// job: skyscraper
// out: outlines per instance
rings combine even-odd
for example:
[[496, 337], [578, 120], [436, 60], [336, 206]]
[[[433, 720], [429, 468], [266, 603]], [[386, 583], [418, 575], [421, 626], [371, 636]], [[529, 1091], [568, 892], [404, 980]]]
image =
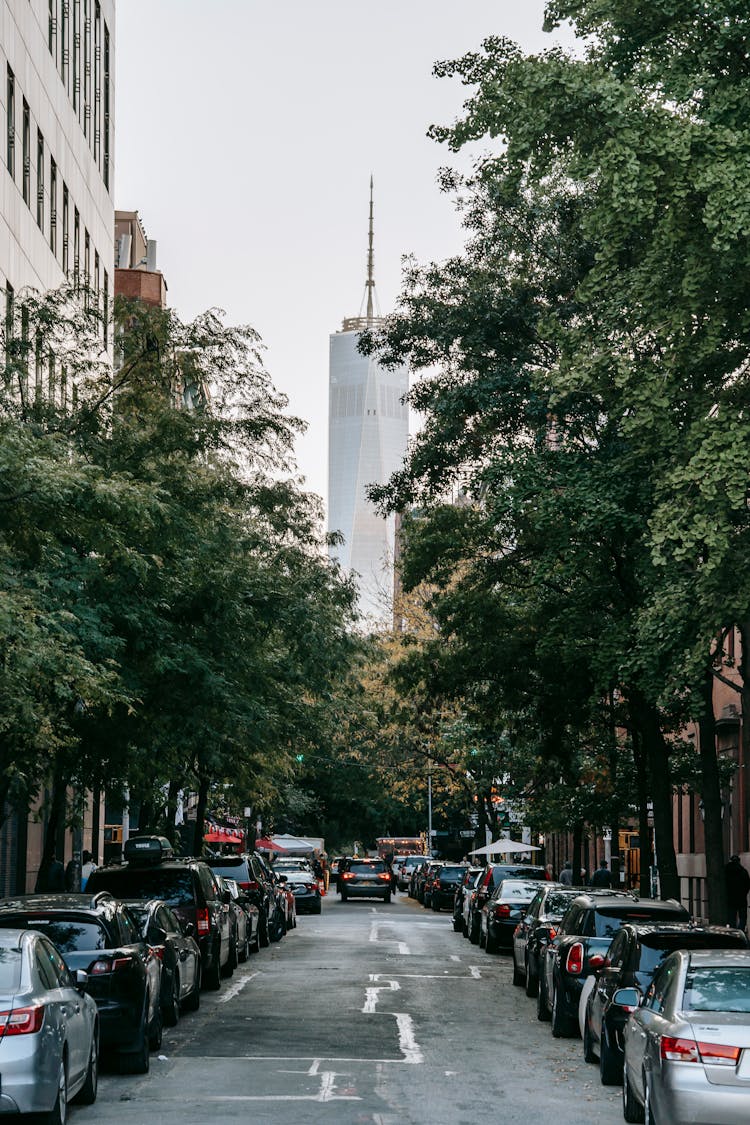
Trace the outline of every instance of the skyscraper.
[[408, 407], [402, 400], [408, 389], [408, 372], [405, 366], [386, 371], [373, 357], [362, 355], [357, 349], [362, 330], [382, 326], [383, 319], [376, 310], [373, 239], [373, 186], [371, 178], [365, 315], [345, 319], [341, 330], [330, 335], [329, 386], [328, 529], [341, 534], [344, 540], [330, 549], [345, 571], [357, 577], [360, 611], [369, 621], [385, 620], [390, 614], [389, 598], [392, 593], [395, 519], [380, 516], [365, 494], [369, 484], [385, 483], [406, 457], [408, 434]]

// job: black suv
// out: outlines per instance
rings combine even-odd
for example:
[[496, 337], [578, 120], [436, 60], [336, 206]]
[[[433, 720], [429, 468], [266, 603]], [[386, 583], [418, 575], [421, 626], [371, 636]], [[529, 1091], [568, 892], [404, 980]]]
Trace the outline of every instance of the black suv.
[[339, 883], [341, 899], [346, 902], [348, 898], [374, 897], [382, 898], [385, 903], [391, 903], [391, 872], [383, 859], [348, 858], [339, 865]]
[[691, 922], [690, 913], [675, 900], [637, 900], [633, 895], [608, 891], [601, 892], [592, 891], [576, 895], [565, 914], [556, 936], [547, 948], [546, 961], [538, 995], [538, 1016], [544, 1020], [546, 1007], [552, 1022], [552, 1033], [555, 1038], [570, 1036], [578, 1031], [578, 1008], [584, 980], [603, 966], [613, 938], [624, 923]]
[[96, 1003], [99, 1014], [101, 1050], [117, 1050], [122, 1072], [145, 1073], [149, 1068], [149, 1050], [160, 1047], [162, 1025], [160, 1001], [161, 964], [139, 932], [138, 926], [123, 903], [117, 901], [108, 893], [88, 893], [83, 894], [42, 894], [22, 896], [0, 902], [0, 927], [5, 928], [34, 929], [42, 932], [57, 947], [70, 971], [83, 970], [87, 975], [86, 990]]
[[270, 943], [269, 922], [274, 916], [276, 901], [276, 890], [273, 876], [258, 854], [244, 854], [219, 856], [207, 860], [208, 865], [218, 875], [235, 880], [241, 891], [259, 911], [258, 930], [259, 945], [266, 948]]
[[125, 862], [97, 869], [88, 877], [87, 892], [106, 890], [120, 900], [162, 900], [171, 908], [183, 927], [191, 923], [201, 954], [202, 983], [205, 988], [219, 989], [221, 975], [231, 975], [233, 964], [228, 892], [222, 892], [210, 868], [205, 862], [195, 859], [175, 859], [168, 841], [159, 837], [132, 837], [124, 846]]
[[623, 989], [636, 990], [642, 996], [646, 991], [657, 969], [668, 955], [676, 950], [715, 949], [747, 949], [748, 943], [743, 931], [725, 927], [682, 924], [637, 925], [629, 923], [622, 926], [613, 939], [603, 966], [597, 974], [596, 984], [587, 1001], [583, 1040], [584, 1055], [587, 1062], [595, 1062], [598, 1055], [602, 1085], [616, 1085], [622, 1082], [624, 1054], [623, 1033], [631, 1008], [615, 1001], [615, 995]]

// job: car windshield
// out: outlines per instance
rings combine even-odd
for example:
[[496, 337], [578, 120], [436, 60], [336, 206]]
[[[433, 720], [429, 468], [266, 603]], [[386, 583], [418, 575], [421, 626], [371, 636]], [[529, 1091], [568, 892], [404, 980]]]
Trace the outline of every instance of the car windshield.
[[445, 866], [440, 873], [441, 878], [445, 878], [449, 880], [454, 880], [462, 878], [465, 873], [466, 868], [462, 866]]
[[120, 870], [103, 870], [92, 873], [87, 884], [87, 893], [102, 890], [108, 890], [119, 899], [161, 899], [171, 906], [180, 906], [194, 903], [193, 877], [189, 869], [145, 868], [128, 868]]
[[530, 902], [534, 896], [538, 891], [538, 886], [514, 880], [505, 880], [496, 890], [493, 897], [498, 900], [513, 901]]
[[0, 953], [0, 993], [9, 994], [17, 991], [20, 984], [21, 956], [20, 950], [16, 948], [1, 948]]
[[3, 915], [3, 925], [37, 930], [45, 934], [57, 947], [61, 953], [106, 949], [109, 945], [109, 939], [104, 927], [95, 921], [77, 918], [61, 918], [18, 916]]
[[742, 966], [720, 967], [692, 967], [687, 974], [683, 999], [681, 1007], [686, 1011], [703, 1012], [750, 1013], [750, 968]]
[[652, 935], [643, 938], [640, 956], [639, 971], [653, 975], [665, 957], [675, 950], [682, 949], [746, 948], [746, 943], [739, 934], [733, 934], [729, 931], [723, 934], [703, 934], [686, 931], [681, 933]]
[[595, 936], [600, 938], [613, 937], [625, 922], [646, 922], [658, 920], [658, 912], [640, 913], [635, 910], [625, 907], [620, 914], [614, 910], [609, 910], [605, 913], [599, 910], [595, 910]]
[[246, 861], [242, 860], [233, 862], [229, 861], [215, 861], [211, 860], [209, 864], [214, 873], [223, 876], [242, 881], [249, 881]]

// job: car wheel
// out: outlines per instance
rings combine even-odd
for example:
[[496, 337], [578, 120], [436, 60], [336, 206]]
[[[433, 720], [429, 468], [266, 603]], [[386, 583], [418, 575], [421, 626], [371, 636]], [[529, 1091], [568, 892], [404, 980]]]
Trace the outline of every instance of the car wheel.
[[55, 1103], [49, 1115], [46, 1119], [49, 1125], [65, 1125], [67, 1118], [68, 1097], [67, 1096], [67, 1062], [65, 1053], [61, 1059], [58, 1072], [57, 1093]]
[[468, 939], [469, 934], [468, 926], [462, 914], [461, 921], [461, 932], [464, 937]]
[[453, 928], [454, 932], [462, 932], [463, 928], [463, 923], [461, 918], [453, 917]]
[[472, 944], [478, 944], [480, 939], [481, 922], [475, 917], [473, 917], [470, 922], [469, 935], [469, 939]]
[[162, 1007], [162, 1016], [163, 1026], [172, 1027], [176, 1025], [179, 1019], [180, 1010], [179, 1003], [179, 995], [180, 991], [179, 980], [176, 973], [171, 977], [171, 986], [164, 1000]]
[[161, 1006], [157, 1005], [153, 1019], [149, 1027], [148, 1040], [149, 1049], [153, 1051], [157, 1050], [161, 1047], [163, 1026], [162, 1017]]
[[537, 1020], [541, 1022], [550, 1022], [550, 1016], [546, 992], [545, 978], [541, 975], [538, 979], [537, 1002]]
[[249, 956], [250, 945], [246, 927], [244, 942], [239, 952], [238, 957], [240, 963], [243, 963], [247, 961]]
[[119, 1055], [119, 1069], [121, 1074], [143, 1074], [148, 1073], [150, 1065], [148, 1027], [147, 1022], [147, 1006], [144, 1012], [140, 1030], [133, 1049], [121, 1051]]
[[229, 957], [222, 970], [222, 975], [227, 978], [231, 977], [238, 964], [237, 944], [235, 938], [230, 938], [230, 944]]
[[280, 907], [276, 906], [269, 924], [269, 936], [272, 942], [279, 942], [285, 934], [286, 930], [283, 913]]
[[552, 1030], [552, 1034], [554, 1038], [569, 1037], [573, 1035], [570, 1019], [562, 1009], [562, 1007], [559, 996], [559, 989], [554, 986], [551, 1020]]
[[260, 915], [258, 932], [259, 934], [259, 946], [265, 948], [269, 946], [270, 942], [268, 919], [266, 911], [262, 910]]
[[208, 990], [215, 991], [220, 989], [221, 985], [221, 974], [219, 960], [219, 950], [215, 947], [213, 961], [211, 967], [206, 972], [203, 977], [203, 986]]
[[201, 978], [200, 965], [197, 971], [194, 987], [185, 999], [182, 1006], [185, 1011], [197, 1011], [200, 1006]]
[[524, 970], [520, 970], [517, 966], [515, 954], [515, 945], [512, 950], [513, 966], [513, 975], [512, 982], [514, 986], [520, 987], [524, 987], [526, 982], [526, 974]]
[[649, 1081], [644, 1077], [644, 1118], [646, 1125], [657, 1125], [657, 1120], [654, 1113]]
[[480, 949], [484, 949], [486, 946], [486, 935], [485, 931], [481, 927], [481, 921], [479, 927], [478, 944]]
[[499, 950], [499, 942], [492, 934], [488, 926], [485, 937], [485, 949], [488, 954], [496, 954]]
[[343, 889], [341, 892], [341, 899], [342, 903], [344, 903], [348, 901], [348, 897], [345, 891]]
[[391, 900], [392, 897], [390, 892], [388, 892], [384, 897], [384, 903], [386, 904], [390, 904]]
[[599, 1055], [601, 1084], [607, 1086], [619, 1085], [622, 1080], [623, 1065], [621, 1057], [612, 1046], [609, 1039], [606, 1023], [602, 1021], [601, 1037]]
[[85, 1080], [75, 1099], [77, 1103], [89, 1105], [94, 1103], [97, 1097], [98, 1085], [99, 1036], [98, 1026], [95, 1026]]
[[583, 1046], [584, 1062], [591, 1064], [597, 1062], [597, 1056], [593, 1048], [592, 1040], [588, 1018], [588, 1009], [584, 1020], [583, 1035]]
[[537, 996], [539, 988], [539, 981], [537, 975], [532, 975], [530, 958], [527, 955], [525, 969], [525, 992], [527, 997], [532, 998]]
[[639, 1125], [645, 1120], [644, 1108], [637, 1100], [633, 1092], [628, 1079], [627, 1068], [623, 1068], [623, 1083], [622, 1092], [623, 1114], [625, 1121], [633, 1125]]

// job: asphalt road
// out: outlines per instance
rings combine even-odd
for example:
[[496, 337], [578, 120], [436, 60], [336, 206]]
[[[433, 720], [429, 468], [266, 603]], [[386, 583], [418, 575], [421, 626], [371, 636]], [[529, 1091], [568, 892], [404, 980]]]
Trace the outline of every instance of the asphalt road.
[[580, 1040], [552, 1040], [548, 1025], [537, 1023], [534, 1004], [513, 983], [509, 956], [489, 956], [453, 931], [448, 914], [428, 912], [401, 894], [389, 906], [364, 900], [345, 904], [329, 894], [321, 916], [301, 916], [297, 929], [241, 966], [218, 993], [203, 993], [200, 1012], [184, 1016], [177, 1028], [165, 1032], [161, 1051], [151, 1057], [151, 1074], [139, 1078], [103, 1074], [96, 1104], [71, 1109], [70, 1125], [205, 1125], [216, 1122], [280, 1125], [474, 1125], [547, 1120], [555, 1125], [613, 1125], [622, 1122], [619, 1090], [600, 1087], [598, 1069], [583, 1063]]

